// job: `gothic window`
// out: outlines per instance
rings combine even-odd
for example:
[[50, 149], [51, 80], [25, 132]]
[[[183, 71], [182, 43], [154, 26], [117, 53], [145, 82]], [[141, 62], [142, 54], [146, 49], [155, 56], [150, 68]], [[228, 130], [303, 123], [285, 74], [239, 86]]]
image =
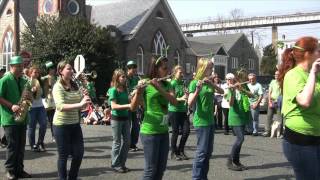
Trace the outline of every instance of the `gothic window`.
[[6, 13], [7, 17], [8, 16], [12, 15], [12, 10], [10, 9], [8, 9]]
[[250, 70], [254, 70], [254, 59], [249, 58], [248, 61], [248, 65], [249, 65], [248, 69]]
[[164, 38], [161, 32], [162, 31], [158, 31], [155, 36], [153, 40], [153, 46], [152, 51], [154, 55], [161, 56], [159, 55], [167, 57], [166, 43]]
[[145, 74], [143, 73], [144, 67], [144, 52], [142, 47], [140, 45], [137, 50], [137, 70], [138, 74]]
[[175, 53], [174, 57], [174, 61], [175, 65], [181, 65], [180, 60], [180, 55], [178, 50], [176, 50]]
[[13, 49], [13, 33], [12, 31], [8, 31], [5, 36], [2, 47], [3, 47], [2, 58], [0, 60], [0, 68], [2, 68], [7, 69], [8, 65], [8, 62], [13, 55], [14, 54]]

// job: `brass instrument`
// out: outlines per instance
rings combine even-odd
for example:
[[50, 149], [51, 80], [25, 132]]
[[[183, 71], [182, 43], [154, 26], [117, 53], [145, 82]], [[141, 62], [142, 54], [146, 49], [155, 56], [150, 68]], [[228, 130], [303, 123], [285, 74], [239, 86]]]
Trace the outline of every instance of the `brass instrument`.
[[17, 105], [21, 108], [20, 109], [18, 112], [14, 113], [14, 119], [15, 121], [20, 123], [24, 121], [32, 105], [32, 102], [33, 100], [31, 88], [32, 88], [32, 81], [30, 80], [28, 80], [25, 85], [22, 92], [21, 97]]

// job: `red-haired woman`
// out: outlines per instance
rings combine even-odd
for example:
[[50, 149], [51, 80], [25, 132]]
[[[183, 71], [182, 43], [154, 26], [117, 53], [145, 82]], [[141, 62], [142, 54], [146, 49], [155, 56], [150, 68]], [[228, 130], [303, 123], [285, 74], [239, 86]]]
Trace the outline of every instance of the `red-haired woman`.
[[312, 180], [316, 180], [320, 179], [320, 125], [319, 121], [320, 113], [320, 64], [318, 40], [312, 37], [302, 37], [297, 41], [293, 47], [285, 50], [282, 60], [282, 64], [279, 70], [280, 72], [280, 83], [283, 93], [283, 99], [282, 110], [285, 120], [285, 128], [283, 146], [283, 150], [286, 157], [293, 167], [297, 180], [301, 180], [305, 179]]

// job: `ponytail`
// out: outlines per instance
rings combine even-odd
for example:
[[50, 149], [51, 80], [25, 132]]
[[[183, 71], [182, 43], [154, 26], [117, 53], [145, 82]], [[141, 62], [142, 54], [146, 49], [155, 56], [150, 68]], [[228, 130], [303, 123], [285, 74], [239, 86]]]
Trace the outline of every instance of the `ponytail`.
[[282, 57], [282, 62], [279, 69], [279, 83], [281, 90], [282, 92], [283, 90], [283, 83], [285, 74], [290, 70], [295, 67], [296, 63], [296, 62], [293, 55], [293, 48], [288, 48], [283, 52]]

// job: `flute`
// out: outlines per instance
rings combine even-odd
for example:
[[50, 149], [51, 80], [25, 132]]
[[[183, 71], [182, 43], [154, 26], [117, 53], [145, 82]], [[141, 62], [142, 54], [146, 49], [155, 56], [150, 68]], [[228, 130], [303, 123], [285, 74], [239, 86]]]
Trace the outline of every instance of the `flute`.
[[[143, 88], [147, 86], [151, 83], [151, 80], [146, 80], [148, 81], [144, 80], [141, 80], [139, 81], [141, 84], [138, 83], [138, 84], [130, 94], [129, 96], [130, 98], [134, 96], [138, 88]], [[156, 79], [158, 80], [156, 81], [159, 82], [165, 80], [166, 80], [172, 77], [172, 74], [169, 75], [161, 78]]]
[[227, 89], [237, 87], [237, 86], [250, 83], [250, 81], [244, 81], [246, 82], [238, 83], [237, 83], [226, 88]]

